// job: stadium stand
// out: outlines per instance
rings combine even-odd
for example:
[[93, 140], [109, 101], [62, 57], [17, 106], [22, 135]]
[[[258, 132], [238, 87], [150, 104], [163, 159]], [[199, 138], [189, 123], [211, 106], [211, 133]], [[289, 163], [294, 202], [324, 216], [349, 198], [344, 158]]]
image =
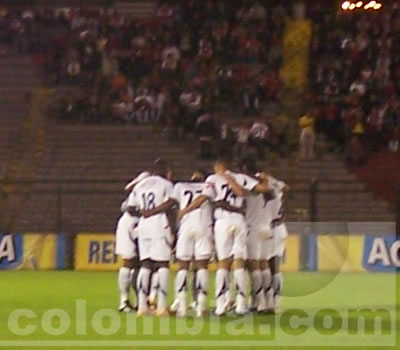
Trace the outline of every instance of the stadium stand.
[[326, 13], [315, 11], [312, 17], [315, 29], [312, 47], [312, 61], [313, 69], [311, 73], [313, 97], [312, 101], [316, 106], [316, 127], [318, 131], [327, 135], [336, 148], [345, 150], [351, 138], [358, 140], [363, 152], [367, 154], [384, 148], [393, 150], [398, 149], [400, 121], [400, 106], [398, 98], [400, 91], [399, 79], [400, 55], [398, 42], [399, 38], [400, 10], [396, 2], [389, 2], [379, 11], [334, 11]]
[[[30, 179], [44, 182], [35, 184], [29, 190], [29, 194], [23, 197], [12, 229], [21, 232], [28, 231], [49, 232], [54, 231], [75, 232], [79, 231], [108, 232], [113, 230], [120, 203], [123, 198], [123, 185], [139, 171], [150, 167], [153, 159], [160, 156], [172, 161], [177, 178], [186, 178], [192, 169], [200, 165], [210, 165], [210, 161], [199, 160], [196, 153], [196, 141], [191, 137], [173, 142], [160, 136], [159, 128], [149, 125], [125, 125], [66, 123], [53, 116], [41, 129], [45, 134], [44, 141], [38, 136], [35, 143], [45, 142]], [[344, 165], [341, 156], [326, 153], [319, 155], [317, 159], [299, 163], [293, 154], [284, 159], [269, 157], [264, 165], [269, 167], [272, 173], [285, 179], [292, 186], [292, 193], [289, 199], [287, 221], [304, 221], [309, 219], [310, 183], [312, 179], [324, 179], [320, 182], [317, 197], [317, 219], [323, 221], [393, 221], [393, 214], [387, 203], [371, 194], [363, 183]], [[242, 91], [238, 88], [248, 79], [253, 80], [260, 70], [260, 61], [275, 60], [277, 70], [280, 64], [279, 51], [280, 39], [283, 34], [281, 19], [278, 15], [277, 32], [269, 37], [275, 43], [277, 51], [273, 57], [264, 57], [261, 49], [253, 42], [261, 56], [251, 55], [246, 50], [246, 39], [243, 44], [245, 49], [242, 56], [223, 55], [218, 58], [226, 59], [233, 72], [238, 74], [239, 79], [222, 86], [238, 89], [233, 92], [234, 100], [219, 100], [218, 109], [241, 110], [233, 104], [240, 99]], [[207, 28], [205, 18], [221, 15], [221, 11], [207, 5], [195, 10], [196, 18], [185, 17], [185, 8], [176, 7], [174, 2], [163, 3], [153, 17], [158, 27], [161, 17], [170, 17], [171, 10], [175, 16], [172, 25], [169, 19], [161, 18], [161, 22], [172, 28], [193, 21], [193, 25], [202, 23], [206, 28], [199, 27], [199, 43], [205, 29], [209, 30], [213, 27]], [[33, 54], [35, 61], [48, 62], [50, 56], [42, 55], [49, 47], [45, 40], [38, 46], [20, 39], [9, 43], [21, 50], [23, 55]], [[210, 44], [205, 37], [203, 43], [186, 56], [189, 62], [193, 56], [209, 55]], [[239, 21], [234, 14], [249, 14], [251, 9], [235, 2], [235, 7], [229, 9], [233, 27]], [[198, 79], [195, 73], [190, 76], [204, 91], [209, 90], [210, 77], [217, 72], [212, 68], [207, 74], [207, 79]], [[99, 83], [89, 74], [75, 82], [91, 88]], [[22, 85], [18, 75], [10, 75], [10, 85]], [[59, 179], [78, 182], [60, 186], [50, 181]], [[51, 65], [52, 72], [45, 71], [45, 76], [56, 73], [61, 66]], [[33, 70], [41, 69], [25, 58], [21, 58]], [[174, 95], [177, 104], [182, 91], [178, 88]], [[60, 79], [56, 90], [68, 82]], [[174, 76], [166, 75], [166, 82], [174, 81]], [[121, 17], [116, 14], [112, 17], [117, 24]], [[119, 89], [119, 84], [126, 81], [118, 79], [114, 82]], [[90, 96], [84, 94], [84, 100], [90, 100]], [[57, 194], [60, 189], [63, 193], [60, 199]], [[273, 16], [274, 11], [268, 11], [268, 16]], [[27, 83], [28, 90], [33, 92], [32, 87]], [[157, 61], [158, 71], [162, 61]], [[41, 46], [42, 52], [34, 51]], [[236, 52], [237, 46], [232, 46], [232, 50]], [[216, 28], [218, 33], [225, 28]], [[62, 45], [72, 41], [61, 41]], [[88, 183], [95, 179], [99, 183]], [[98, 95], [98, 101], [105, 100]], [[237, 31], [241, 35], [240, 25]], [[188, 93], [194, 95], [197, 90]], [[9, 55], [10, 60], [16, 55]], [[228, 40], [228, 46], [233, 44]]]

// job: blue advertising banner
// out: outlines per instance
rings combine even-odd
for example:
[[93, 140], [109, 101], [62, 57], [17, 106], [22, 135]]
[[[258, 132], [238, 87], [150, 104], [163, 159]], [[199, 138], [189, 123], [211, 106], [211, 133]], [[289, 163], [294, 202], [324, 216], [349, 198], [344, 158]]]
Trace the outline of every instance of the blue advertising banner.
[[18, 267], [21, 263], [23, 258], [23, 238], [21, 234], [0, 234], [0, 269], [14, 269]]
[[386, 236], [382, 237], [370, 236], [366, 236], [365, 239], [363, 255], [363, 259], [362, 263], [365, 270], [369, 271], [380, 272], [395, 272], [396, 268], [400, 268], [400, 240], [395, 237], [397, 236]]

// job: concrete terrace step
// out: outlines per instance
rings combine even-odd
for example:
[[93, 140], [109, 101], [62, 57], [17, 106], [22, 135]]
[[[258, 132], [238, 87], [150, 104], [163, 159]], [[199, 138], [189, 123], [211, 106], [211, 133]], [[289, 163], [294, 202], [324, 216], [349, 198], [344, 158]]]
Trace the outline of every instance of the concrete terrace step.
[[130, 17], [137, 18], [148, 18], [152, 17], [156, 13], [158, 1], [150, 0], [136, 0], [129, 2], [119, 2], [114, 5], [114, 8], [120, 13]]

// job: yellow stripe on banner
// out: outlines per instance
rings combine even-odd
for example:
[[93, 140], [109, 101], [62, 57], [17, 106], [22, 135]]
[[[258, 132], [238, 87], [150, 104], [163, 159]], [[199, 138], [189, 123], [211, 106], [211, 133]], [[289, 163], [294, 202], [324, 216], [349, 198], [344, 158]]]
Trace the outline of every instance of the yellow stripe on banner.
[[23, 235], [23, 259], [22, 263], [19, 267], [19, 269], [48, 270], [56, 268], [57, 244], [57, 236], [54, 234], [41, 234], [30, 233]]
[[115, 234], [87, 234], [83, 233], [77, 235], [75, 245], [75, 270], [102, 271], [117, 271], [121, 265], [121, 259], [115, 255]]
[[294, 272], [299, 270], [300, 262], [300, 239], [298, 235], [289, 235], [286, 240], [286, 244], [284, 258], [282, 262], [281, 269], [284, 272]]
[[364, 236], [335, 236], [327, 235], [317, 237], [318, 259], [318, 271], [335, 271], [352, 272], [365, 271], [362, 267], [362, 259], [364, 240]]

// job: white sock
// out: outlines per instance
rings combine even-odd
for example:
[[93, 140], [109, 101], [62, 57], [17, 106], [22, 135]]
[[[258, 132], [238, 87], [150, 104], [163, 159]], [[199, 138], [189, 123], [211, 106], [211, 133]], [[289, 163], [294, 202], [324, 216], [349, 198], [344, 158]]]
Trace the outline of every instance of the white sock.
[[273, 301], [273, 296], [272, 279], [271, 270], [268, 268], [264, 270], [262, 270], [262, 284], [263, 286], [265, 299], [267, 308], [274, 308]]
[[149, 299], [152, 301], [156, 300], [158, 294], [159, 286], [159, 276], [158, 271], [154, 271], [151, 277], [151, 283]]
[[233, 272], [235, 283], [237, 291], [236, 298], [236, 311], [239, 312], [239, 310], [242, 312], [246, 306], [245, 296], [246, 294], [246, 284], [247, 280], [246, 276], [246, 272], [244, 268], [238, 268], [240, 269], [235, 269]]
[[232, 280], [230, 275], [230, 271], [228, 271], [227, 282], [227, 284], [228, 288], [226, 289], [225, 296], [225, 303], [226, 305], [230, 305], [232, 302], [232, 293], [235, 293], [236, 289], [234, 281]]
[[216, 303], [217, 309], [220, 309], [224, 307], [225, 301], [225, 294], [228, 290], [229, 292], [229, 287], [228, 270], [226, 269], [218, 269], [216, 273], [216, 290], [215, 288], [216, 296]]
[[246, 283], [247, 279], [246, 276], [246, 272], [244, 268], [238, 268], [240, 269], [235, 269], [233, 272], [237, 293], [238, 294], [242, 295], [244, 297], [246, 294]]
[[268, 292], [272, 287], [272, 279], [271, 272], [269, 268], [266, 269], [261, 271], [262, 277], [262, 285], [264, 289], [264, 293], [268, 293]]
[[148, 306], [147, 307], [147, 302], [149, 293], [150, 285], [150, 280], [151, 270], [147, 268], [141, 266], [137, 280], [138, 300], [138, 308], [143, 310], [147, 310]]
[[262, 277], [261, 270], [257, 269], [259, 270], [252, 271], [250, 274], [251, 278], [251, 283], [252, 303], [252, 307], [256, 307], [260, 304], [263, 293], [262, 282]]
[[175, 280], [175, 291], [176, 299], [179, 300], [179, 309], [182, 310], [186, 310], [187, 306], [186, 305], [187, 283], [187, 275], [188, 271], [186, 269], [182, 269], [177, 272], [177, 274]]
[[121, 267], [119, 270], [118, 279], [118, 283], [120, 294], [120, 301], [121, 307], [129, 298], [129, 291], [131, 283], [132, 273], [131, 274], [131, 269], [126, 267]]
[[158, 269], [159, 286], [158, 291], [157, 309], [159, 310], [163, 310], [167, 308], [168, 283], [169, 281], [169, 269], [165, 267], [163, 267]]
[[272, 276], [273, 282], [273, 287], [274, 303], [275, 309], [279, 308], [280, 302], [280, 298], [283, 285], [283, 281], [282, 274], [280, 273], [278, 273]]
[[200, 310], [205, 311], [206, 309], [206, 303], [208, 291], [208, 286], [209, 282], [208, 277], [208, 270], [203, 268], [197, 271], [196, 276], [196, 281], [197, 299], [198, 302]]

